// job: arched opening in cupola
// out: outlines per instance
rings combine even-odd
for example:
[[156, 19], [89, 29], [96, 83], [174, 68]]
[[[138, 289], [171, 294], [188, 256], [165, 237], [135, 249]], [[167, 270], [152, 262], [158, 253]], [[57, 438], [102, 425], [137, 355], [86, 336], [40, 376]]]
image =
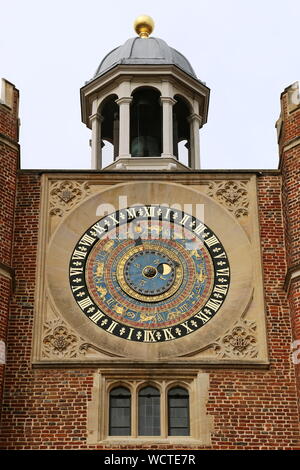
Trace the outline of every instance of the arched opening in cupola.
[[107, 97], [103, 102], [100, 107], [99, 112], [102, 118], [101, 129], [101, 135], [102, 157], [104, 162], [104, 166], [110, 163], [117, 158], [119, 149], [119, 107], [115, 101], [118, 97], [114, 94]]
[[191, 166], [190, 137], [190, 125], [188, 117], [192, 114], [189, 106], [185, 100], [179, 95], [175, 95], [174, 98], [177, 101], [173, 107], [173, 152], [175, 157], [182, 163], [188, 166]]
[[160, 94], [157, 90], [150, 88], [139, 88], [131, 94], [133, 98], [131, 106], [130, 119], [130, 152], [132, 157], [160, 157], [162, 152], [162, 108], [160, 102]]

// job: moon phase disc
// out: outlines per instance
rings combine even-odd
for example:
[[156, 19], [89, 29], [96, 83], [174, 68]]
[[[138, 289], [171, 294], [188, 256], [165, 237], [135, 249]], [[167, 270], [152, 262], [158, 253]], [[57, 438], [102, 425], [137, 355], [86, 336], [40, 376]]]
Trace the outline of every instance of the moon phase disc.
[[[175, 293], [182, 282], [183, 268], [176, 255], [170, 252], [169, 247], [164, 244], [157, 245], [148, 241], [141, 246], [137, 246], [127, 251], [120, 261], [117, 270], [117, 279], [121, 288], [130, 296], [139, 300], [154, 302], [166, 299]], [[174, 255], [178, 266], [176, 270], [173, 260]]]

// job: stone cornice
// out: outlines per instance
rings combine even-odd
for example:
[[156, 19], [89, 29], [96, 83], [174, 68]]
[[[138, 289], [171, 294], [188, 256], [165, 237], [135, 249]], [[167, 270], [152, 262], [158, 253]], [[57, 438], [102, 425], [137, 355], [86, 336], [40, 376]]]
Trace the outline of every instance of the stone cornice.
[[105, 73], [93, 79], [85, 84], [80, 90], [82, 122], [87, 124], [90, 111], [88, 111], [90, 97], [109, 87], [127, 79], [128, 77], [137, 79], [139, 78], [156, 79], [158, 76], [160, 80], [166, 79], [171, 82], [175, 80], [176, 82], [181, 84], [184, 88], [188, 88], [193, 93], [195, 93], [200, 96], [205, 100], [204, 109], [204, 120], [203, 124], [206, 123], [208, 110], [210, 90], [204, 83], [181, 70], [180, 68], [175, 65], [158, 64], [154, 65], [125, 65], [119, 64], [110, 69]]
[[280, 154], [280, 158], [278, 167], [281, 171], [283, 165], [284, 153], [288, 151], [293, 149], [299, 145], [300, 145], [300, 138], [298, 135], [298, 137], [291, 139], [288, 141], [286, 143], [281, 149]]
[[[202, 175], [216, 174], [225, 175], [235, 175], [239, 178], [239, 175], [257, 175], [258, 177], [267, 176], [280, 176], [282, 172], [278, 169], [202, 169], [200, 170], [190, 170], [189, 174]], [[103, 170], [81, 169], [20, 169], [17, 174], [34, 174], [38, 175], [45, 174], [61, 174], [65, 177], [70, 176], [71, 179], [75, 175], [83, 175], [88, 174], [95, 175], [108, 174], [110, 171]], [[139, 174], [141, 172], [137, 170], [129, 170], [125, 172], [120, 170], [120, 174], [133, 173]], [[119, 172], [114, 171], [110, 172], [114, 175]], [[180, 172], [176, 172], [177, 176]], [[162, 175], [164, 174], [162, 171]]]
[[7, 136], [1, 133], [0, 134], [0, 142], [1, 142], [7, 145], [18, 152], [19, 152], [20, 148], [20, 146], [18, 142]]
[[287, 151], [299, 145], [300, 145], [300, 136], [297, 137], [292, 139], [285, 144], [283, 148], [283, 151]]

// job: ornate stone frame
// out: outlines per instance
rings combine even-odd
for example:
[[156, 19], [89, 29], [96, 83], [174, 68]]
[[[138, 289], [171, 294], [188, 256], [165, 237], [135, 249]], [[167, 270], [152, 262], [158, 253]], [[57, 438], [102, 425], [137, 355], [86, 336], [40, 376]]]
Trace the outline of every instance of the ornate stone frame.
[[[195, 201], [205, 202], [216, 215], [215, 219], [226, 221], [224, 231], [228, 220], [242, 238], [244, 246], [238, 254], [237, 259], [244, 251], [249, 267], [254, 259], [253, 268], [249, 269], [240, 285], [240, 292], [249, 292], [241, 299], [229, 300], [237, 310], [220, 325], [211, 323], [211, 328], [202, 327], [211, 331], [205, 344], [201, 341], [198, 348], [182, 346], [179, 351], [169, 342], [170, 354], [157, 362], [166, 361], [175, 367], [180, 363], [182, 367], [195, 366], [230, 365], [268, 366], [266, 338], [260, 243], [257, 209], [256, 184], [256, 176], [252, 174], [174, 174], [170, 183], [170, 175], [152, 174], [152, 179], [149, 183], [149, 175], [133, 174], [133, 182], [127, 183], [129, 175], [125, 173], [96, 175], [97, 174], [78, 175], [75, 180], [73, 175], [43, 175], [38, 261], [33, 350], [32, 358], [34, 365], [96, 365], [108, 363], [126, 364], [139, 357], [139, 362], [149, 367], [153, 366], [157, 361], [150, 350], [147, 354], [151, 360], [140, 354], [137, 349], [128, 355], [126, 350], [115, 349], [108, 346], [105, 340], [97, 338], [98, 332], [88, 332], [90, 325], [81, 320], [74, 322], [68, 313], [69, 309], [68, 305], [58, 307], [57, 300], [49, 290], [49, 276], [47, 282], [47, 273], [57, 269], [57, 264], [51, 257], [53, 250], [53, 241], [59, 232], [68, 233], [68, 224], [80, 206], [82, 213], [82, 225], [74, 239], [80, 235], [80, 231], [90, 223], [86, 208], [95, 201], [110, 200], [112, 193], [116, 195], [126, 188], [143, 188], [144, 194], [146, 185], [159, 189], [164, 188], [170, 195], [175, 193], [188, 202]], [[227, 235], [221, 232], [221, 240], [228, 246], [229, 231]], [[218, 225], [213, 228], [219, 235], [221, 230]], [[61, 254], [69, 247], [67, 242]], [[212, 219], [209, 225], [216, 225]]]

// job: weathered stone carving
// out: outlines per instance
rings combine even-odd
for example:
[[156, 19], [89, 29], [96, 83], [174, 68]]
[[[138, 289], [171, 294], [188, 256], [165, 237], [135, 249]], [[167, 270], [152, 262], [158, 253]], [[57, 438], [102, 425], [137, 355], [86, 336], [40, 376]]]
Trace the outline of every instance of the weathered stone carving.
[[81, 358], [85, 356], [101, 358], [117, 357], [121, 357], [123, 356], [112, 354], [108, 355], [99, 348], [93, 345], [88, 343], [71, 329], [64, 320], [58, 318], [56, 319], [49, 320], [44, 323], [44, 333], [42, 343], [42, 355], [43, 359], [72, 359]]
[[66, 180], [61, 181], [56, 181], [51, 183], [50, 190], [50, 195], [49, 199], [50, 207], [50, 215], [56, 215], [60, 217], [64, 216], [65, 213], [69, 211], [81, 201], [87, 197], [91, 192], [90, 187], [88, 181], [81, 182]]
[[223, 337], [218, 339], [214, 345], [214, 349], [217, 355], [223, 358], [234, 358], [238, 357], [243, 358], [255, 358], [258, 354], [258, 347], [256, 333], [256, 325], [254, 321], [240, 320], [242, 321], [237, 322], [231, 330], [226, 332], [226, 333]]
[[81, 350], [82, 345], [83, 341], [69, 329], [64, 321], [56, 319], [58, 320], [51, 320], [46, 322], [44, 326], [45, 330], [45, 334], [43, 340], [43, 356], [49, 358], [54, 356], [56, 357], [73, 358], [77, 357]]
[[223, 180], [223, 181], [210, 182], [208, 188], [208, 195], [216, 200], [232, 213], [238, 218], [244, 216], [248, 216], [249, 201], [248, 196], [248, 187], [247, 189], [248, 182], [242, 181]]

